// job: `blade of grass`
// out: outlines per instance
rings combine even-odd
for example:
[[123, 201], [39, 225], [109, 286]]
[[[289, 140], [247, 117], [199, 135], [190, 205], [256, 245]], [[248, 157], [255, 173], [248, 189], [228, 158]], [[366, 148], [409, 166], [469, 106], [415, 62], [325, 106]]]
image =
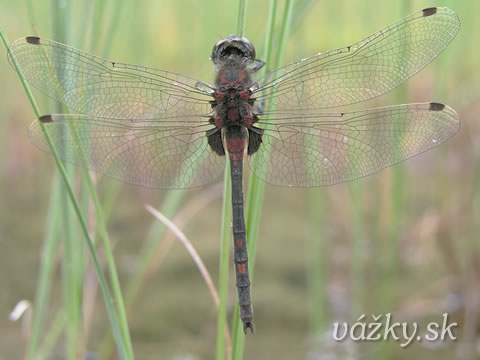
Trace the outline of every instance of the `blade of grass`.
[[219, 305], [217, 326], [216, 349], [216, 360], [223, 360], [227, 357], [226, 350], [226, 339], [224, 329], [227, 324], [227, 311], [228, 289], [228, 283], [230, 267], [229, 265], [230, 261], [231, 223], [232, 216], [231, 201], [231, 191], [230, 166], [228, 160], [226, 163], [224, 177], [224, 183], [221, 230], [220, 249], [219, 272]]
[[247, 0], [239, 0], [239, 4], [237, 16], [237, 20], [236, 35], [239, 36], [243, 36], [243, 35], [245, 31], [246, 21], [246, 14]]
[[[193, 259], [206, 283], [207, 286], [211, 294], [217, 308], [219, 308], [219, 295], [215, 287], [212, 279], [205, 265], [201, 259], [197, 252], [191, 243], [185, 235], [175, 224], [162, 214], [154, 208], [147, 204], [146, 209], [154, 216], [168, 227], [182, 243]], [[226, 322], [224, 324], [224, 327], [221, 332], [226, 334], [226, 342], [229, 343], [230, 341], [230, 336]]]
[[[202, 212], [211, 203], [220, 198], [223, 194], [223, 183], [218, 183], [211, 186], [194, 196], [189, 198], [182, 208], [177, 211], [172, 221], [180, 228], [184, 227], [192, 219]], [[149, 268], [149, 272], [148, 276], [151, 277], [156, 272], [167, 255], [174, 239], [173, 234], [168, 232], [164, 237], [161, 248], [158, 249], [154, 260]]]
[[[105, 221], [100, 221], [97, 225], [102, 238], [107, 256], [108, 265], [112, 279], [114, 290], [115, 302], [118, 306], [118, 311], [121, 321], [121, 328], [127, 344], [131, 343], [122, 299], [119, 284], [117, 273], [113, 260], [113, 256], [109, 245], [110, 243], [106, 230]], [[99, 210], [98, 199], [95, 189], [89, 175], [88, 171], [84, 170], [84, 174], [87, 180], [82, 182], [81, 183], [81, 189], [83, 208], [88, 209], [88, 199], [86, 196], [89, 190], [92, 194], [96, 208], [97, 216], [101, 216], [101, 211]], [[84, 257], [78, 256], [83, 254], [83, 249], [80, 241], [74, 241], [72, 242], [78, 249], [70, 251], [77, 255], [73, 257], [78, 260], [79, 268], [79, 274], [82, 274], [83, 270], [82, 265], [84, 263], [83, 258]], [[115, 27], [111, 26], [110, 28], [109, 35], [113, 34]], [[65, 280], [66, 284], [74, 284], [74, 281]], [[88, 6], [86, 7], [82, 7], [83, 10], [88, 12]], [[100, 18], [98, 15], [95, 20], [100, 22]], [[63, 43], [69, 41], [66, 39], [62, 38]], [[129, 353], [133, 354], [130, 344]], [[64, 34], [57, 34], [56, 38], [60, 37]], [[71, 264], [71, 260], [66, 260], [67, 264]], [[83, 210], [85, 214], [89, 214], [87, 210]], [[33, 9], [31, 9], [31, 13], [33, 16]], [[81, 301], [80, 296], [76, 297]], [[78, 288], [82, 287], [79, 283]], [[64, 287], [67, 289], [69, 285]], [[41, 328], [39, 324], [37, 328]], [[64, 17], [61, 17], [64, 22]], [[78, 231], [73, 232], [78, 234]], [[66, 291], [67, 294], [71, 292]], [[87, 186], [87, 182], [90, 184]]]
[[[58, 227], [59, 215], [58, 217], [57, 207], [60, 191], [58, 174], [55, 174], [52, 183], [51, 197], [49, 205], [47, 220], [47, 230], [41, 256], [40, 272], [38, 278], [35, 296], [31, 335], [28, 347], [26, 358], [30, 360], [35, 359], [40, 341], [40, 334], [45, 332], [46, 325], [45, 321], [50, 290], [51, 290], [55, 264], [55, 253], [58, 242], [58, 237], [55, 232]], [[48, 337], [52, 327], [46, 333]]]
[[[62, 183], [60, 193], [61, 225], [62, 233], [63, 253], [61, 258], [62, 262], [62, 285], [64, 306], [66, 310], [67, 321], [65, 331], [65, 339], [66, 343], [65, 350], [67, 359], [72, 360], [83, 356], [84, 341], [82, 327], [82, 290], [84, 265], [83, 254], [84, 249], [82, 243], [78, 237], [79, 232], [76, 228], [73, 211], [71, 207], [66, 188]], [[53, 22], [53, 36], [58, 40], [65, 43], [70, 43], [71, 26], [72, 0], [67, 0], [60, 4], [57, 1], [53, 0], [50, 3]], [[64, 164], [67, 175], [72, 183], [76, 172], [73, 166]], [[61, 104], [57, 103], [57, 112], [62, 112], [63, 108]]]
[[[111, 280], [116, 308], [120, 323], [120, 328], [129, 356], [133, 358], [133, 352], [126, 314], [117, 272], [112, 250], [110, 245], [110, 241], [106, 229], [106, 223], [102, 214], [100, 203], [95, 187], [87, 170], [83, 168], [83, 172], [85, 179], [81, 184], [82, 188], [81, 193], [85, 194], [89, 192], [94, 204], [96, 215], [96, 228], [103, 242], [108, 267]], [[101, 14], [103, 14], [103, 5], [97, 4], [94, 21], [97, 23], [98, 28], [101, 21]], [[94, 48], [95, 39], [90, 42]], [[92, 37], [96, 36], [95, 32], [91, 32]], [[84, 11], [88, 11], [88, 7], [84, 7]]]
[[[133, 351], [127, 316], [119, 279], [114, 257], [106, 226], [106, 220], [103, 214], [101, 203], [92, 180], [87, 170], [84, 169], [85, 181], [81, 183], [83, 187], [85, 182], [94, 204], [96, 217], [96, 229], [102, 240], [108, 267], [119, 323], [122, 336], [128, 355], [133, 358]], [[95, 52], [98, 42], [100, 26], [104, 15], [105, 0], [97, 1], [95, 10], [94, 29], [90, 43], [90, 51]], [[116, 27], [112, 26], [106, 38], [106, 42], [111, 42], [110, 36], [113, 36]], [[120, 4], [118, 7], [121, 8]]]
[[[142, 261], [140, 266], [147, 266], [139, 281], [138, 287], [135, 291], [135, 295], [139, 292], [141, 283], [144, 283], [155, 274], [163, 259], [167, 256], [173, 239], [170, 233], [163, 235], [163, 231], [167, 229], [163, 223], [155, 221], [152, 227], [152, 234], [148, 236], [151, 237], [153, 246], [149, 250], [144, 252], [150, 256], [146, 262]], [[185, 224], [187, 220], [192, 218], [206, 207], [211, 202], [215, 200], [219, 195], [216, 189], [219, 185], [214, 185], [189, 200], [179, 212], [177, 209], [179, 204], [175, 203], [169, 203], [168, 199], [162, 207], [171, 212], [171, 216], [175, 215], [173, 222], [176, 224]], [[102, 342], [100, 354], [100, 358], [109, 358], [111, 351], [111, 338], [105, 338]], [[132, 309], [136, 296], [128, 296], [128, 309]], [[173, 200], [178, 200], [179, 195], [172, 191], [169, 194], [169, 198]], [[227, 349], [232, 348], [227, 341]], [[158, 233], [158, 239], [154, 236]], [[148, 247], [144, 245], [144, 250]]]
[[355, 181], [348, 184], [349, 194], [351, 209], [351, 232], [350, 271], [351, 275], [350, 280], [351, 302], [350, 317], [353, 322], [365, 310], [366, 270], [365, 241], [367, 237], [364, 224], [366, 223], [363, 206], [364, 202], [365, 185], [363, 181]]
[[[322, 341], [328, 326], [328, 308], [327, 295], [328, 275], [327, 271], [329, 263], [330, 246], [327, 234], [325, 229], [328, 221], [327, 203], [327, 191], [323, 188], [309, 188], [307, 192], [308, 233], [305, 246], [305, 269], [307, 285], [308, 319], [308, 326], [309, 336], [312, 341], [310, 345], [310, 351], [314, 351], [319, 346], [323, 346]], [[294, 33], [314, 4], [312, 0], [297, 0], [292, 19], [291, 32]], [[321, 35], [317, 38], [320, 44], [325, 41], [324, 35]], [[320, 19], [323, 25], [327, 25], [322, 21], [325, 19]], [[319, 34], [323, 33], [319, 29]]]
[[308, 294], [310, 311], [309, 324], [312, 338], [319, 338], [327, 328], [328, 305], [327, 302], [327, 274], [326, 270], [329, 257], [329, 243], [325, 232], [326, 218], [326, 204], [327, 197], [324, 189], [310, 189], [308, 192], [308, 200], [310, 220], [310, 235], [307, 240], [306, 248], [307, 270], [306, 268]]
[[[141, 286], [142, 282], [146, 275], [153, 258], [159, 245], [159, 238], [161, 238], [166, 230], [165, 225], [157, 222], [154, 222], [147, 236], [145, 243], [140, 252], [138, 261], [138, 265], [127, 283], [126, 292], [126, 302], [128, 307], [131, 306]], [[177, 210], [186, 192], [184, 191], [170, 191], [161, 208], [161, 213], [168, 217], [172, 217]]]
[[[136, 298], [147, 275], [150, 266], [154, 258], [166, 228], [164, 224], [158, 222], [154, 222], [151, 227], [138, 256], [137, 264], [133, 272], [127, 281], [125, 288], [125, 305], [127, 309], [130, 309]], [[186, 192], [177, 190], [178, 191], [169, 191], [165, 200], [161, 208], [161, 212], [170, 218], [177, 210]], [[112, 340], [109, 333], [102, 340], [99, 349], [100, 359], [109, 358], [112, 350]]]
[[120, 23], [120, 16], [124, 7], [124, 2], [122, 1], [118, 2], [118, 1], [114, 3], [112, 14], [112, 17], [110, 23], [106, 32], [106, 40], [103, 48], [104, 56], [106, 57], [110, 54], [111, 46], [113, 43], [112, 39], [117, 30]]
[[[127, 355], [126, 347], [123, 341], [119, 328], [116, 311], [112, 301], [112, 297], [105, 278], [99, 263], [92, 240], [90, 236], [86, 222], [81, 212], [80, 207], [75, 197], [73, 189], [65, 169], [58, 157], [56, 150], [42, 122], [41, 126], [47, 142], [54, 157], [56, 165], [67, 188], [67, 192], [76, 214], [86, 241], [93, 261], [104, 299], [107, 312], [111, 325], [114, 336], [120, 355], [122, 359], [133, 359]], [[41, 115], [32, 93], [18, 65], [14, 56], [12, 54], [12, 63], [21, 81], [23, 87], [32, 106], [34, 113], [38, 119]], [[0, 36], [7, 50], [9, 49], [9, 41], [3, 29], [0, 24]]]
[[201, 259], [198, 253], [193, 246], [186, 236], [176, 225], [160, 212], [150, 205], [146, 203], [145, 207], [148, 212], [164, 224], [168, 229], [174, 233], [176, 237], [180, 240], [196, 264], [198, 269], [203, 277], [216, 306], [218, 309], [219, 301], [218, 293], [216, 289], [212, 279], [204, 263]]
[[[60, 193], [62, 184], [59, 180], [59, 174], [55, 173], [52, 183], [52, 188], [50, 192], [53, 195], [50, 197], [45, 240], [42, 253], [39, 273], [35, 295], [34, 309], [31, 332], [31, 336], [27, 345], [26, 358], [30, 360], [39, 357], [40, 335], [41, 331], [46, 333], [44, 341], [52, 338], [51, 333], [58, 330], [46, 323], [46, 314], [48, 306], [49, 293], [52, 286], [55, 261], [55, 253], [58, 241], [59, 231], [62, 215], [56, 210], [62, 206]], [[33, 32], [37, 34], [35, 15], [32, 1], [28, 1], [27, 5], [30, 22], [33, 27]], [[62, 308], [62, 316], [66, 317]], [[64, 320], [63, 325], [67, 324]], [[44, 357], [49, 356], [46, 353]], [[63, 331], [63, 328], [58, 331]]]
[[308, 13], [311, 9], [315, 3], [313, 0], [297, 0], [297, 2], [294, 9], [294, 14], [292, 18], [291, 32], [294, 33], [299, 25], [302, 23], [304, 18]]
[[[136, 297], [134, 296], [140, 291], [140, 285], [146, 281], [151, 274], [155, 272], [162, 260], [166, 255], [170, 246], [169, 236], [163, 236], [162, 231], [166, 230], [165, 224], [156, 221], [152, 224], [160, 225], [160, 227], [152, 226], [151, 233], [148, 238], [152, 241], [142, 248], [148, 256], [147, 260], [140, 261], [140, 266], [145, 268], [139, 279], [136, 289], [129, 288], [135, 291], [127, 296], [128, 308], [131, 308]], [[186, 192], [170, 192], [166, 202], [163, 207], [173, 214], [177, 213], [173, 222], [176, 224], [184, 224], [188, 218], [192, 218], [194, 214], [204, 209], [207, 204], [215, 199], [219, 195], [215, 195], [217, 186], [213, 186], [192, 199], [181, 211], [177, 211], [178, 205], [177, 201], [181, 198], [179, 197]], [[110, 358], [111, 354], [111, 341], [110, 337], [106, 337], [102, 341], [100, 348], [100, 358]], [[164, 242], [160, 243], [156, 237], [157, 233]], [[229, 344], [229, 340], [227, 337], [227, 348], [230, 348]], [[159, 244], [163, 245], [161, 250]], [[173, 201], [168, 201], [169, 198]]]
[[[157, 222], [154, 222], [148, 234], [144, 245], [142, 248], [138, 258], [138, 265], [127, 283], [126, 292], [126, 301], [128, 308], [132, 304], [141, 286], [142, 282], [146, 275], [149, 267], [159, 245], [159, 240], [163, 235], [166, 230], [165, 225]], [[184, 191], [170, 191], [167, 195], [161, 208], [161, 212], [168, 217], [172, 217], [177, 210], [186, 192]]]
[[48, 331], [42, 344], [31, 359], [40, 360], [44, 360], [51, 359], [53, 350], [56, 344], [60, 338], [63, 330], [66, 326], [67, 319], [63, 308], [56, 313], [54, 318], [49, 327]]
[[112, 249], [110, 245], [110, 240], [106, 228], [106, 224], [103, 216], [101, 204], [92, 181], [87, 170], [84, 170], [86, 173], [85, 179], [94, 204], [96, 213], [97, 229], [103, 242], [111, 283], [119, 321], [120, 329], [125, 347], [130, 358], [133, 359], [133, 350], [129, 331], [125, 305], [123, 299], [118, 272], [116, 267]]
[[[405, 199], [409, 194], [405, 193], [406, 187], [407, 174], [405, 170], [405, 165], [401, 163], [394, 166], [388, 170], [390, 177], [389, 190], [383, 194], [389, 197], [382, 202], [390, 205], [385, 219], [388, 225], [385, 248], [383, 256], [385, 262], [381, 264], [382, 268], [380, 282], [381, 296], [377, 300], [381, 309], [374, 309], [384, 313], [393, 312], [397, 306], [398, 272], [400, 260], [400, 250], [401, 228], [403, 223]], [[382, 342], [379, 347], [376, 355], [378, 359], [392, 358], [395, 350], [389, 342]], [[397, 18], [400, 18], [413, 11], [412, 1], [408, 0], [401, 3], [396, 9], [398, 14]], [[408, 98], [408, 87], [404, 86], [395, 96], [391, 96], [395, 103], [405, 103]], [[408, 50], [404, 50], [403, 57], [408, 56]], [[401, 134], [397, 138], [397, 142], [401, 142]], [[404, 49], [408, 49], [408, 43], [404, 45]], [[377, 5], [372, 3], [372, 8]]]
[[93, 4], [95, 5], [94, 9], [93, 24], [92, 35], [90, 41], [90, 51], [94, 53], [96, 52], [98, 46], [98, 42], [100, 37], [101, 32], [100, 29], [103, 16], [104, 16], [105, 2], [104, 0], [98, 0]]
[[[367, 266], [365, 252], [367, 248], [366, 243], [367, 235], [365, 227], [367, 220], [363, 206], [365, 202], [365, 181], [360, 180], [351, 182], [347, 184], [350, 204], [351, 228], [350, 241], [351, 245], [350, 258], [350, 297], [351, 301], [350, 314], [351, 320], [355, 321], [365, 308], [365, 293], [367, 274], [366, 276]], [[353, 24], [358, 16], [358, 11], [372, 11], [372, 7], [368, 8], [366, 6], [353, 12], [347, 11], [348, 5], [344, 4], [341, 20], [335, 24], [337, 27], [348, 26], [347, 24]], [[340, 39], [343, 41], [350, 41], [353, 39]], [[361, 20], [366, 18], [360, 16]]]
[[35, 13], [33, 5], [33, 0], [27, 0], [27, 5], [28, 17], [30, 21], [31, 24], [35, 24], [37, 23], [35, 15]]

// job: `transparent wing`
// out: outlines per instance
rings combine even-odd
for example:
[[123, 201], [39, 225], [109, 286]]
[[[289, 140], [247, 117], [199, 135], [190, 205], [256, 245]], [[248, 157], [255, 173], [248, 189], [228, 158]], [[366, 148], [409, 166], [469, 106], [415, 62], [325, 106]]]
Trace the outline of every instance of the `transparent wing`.
[[196, 122], [184, 120], [184, 126], [168, 126], [160, 127], [154, 122], [147, 120], [132, 122], [126, 120], [78, 115], [45, 115], [30, 126], [30, 136], [33, 143], [42, 150], [51, 153], [40, 125], [41, 120], [55, 147], [59, 157], [74, 164], [88, 168], [128, 183], [140, 185], [151, 188], [187, 188], [208, 183], [222, 174], [225, 164], [225, 159], [217, 155], [210, 150], [205, 132], [210, 125], [200, 125]]
[[184, 115], [204, 115], [210, 113], [211, 107], [208, 101], [212, 99], [207, 90], [209, 85], [183, 75], [145, 67], [114, 62], [95, 56], [54, 41], [36, 37], [26, 37], [13, 42], [9, 50], [9, 60], [11, 64], [13, 54], [27, 81], [36, 88], [50, 97], [63, 103], [71, 112], [100, 117], [110, 117], [120, 119], [160, 119], [166, 117], [181, 122]]
[[434, 103], [420, 103], [379, 108], [362, 111], [342, 113], [293, 114], [283, 113], [278, 114], [275, 120], [264, 129], [263, 142], [259, 149], [249, 160], [250, 167], [256, 176], [274, 185], [310, 187], [328, 185], [349, 181], [375, 173], [384, 168], [428, 150], [449, 139], [458, 131], [460, 124], [456, 111], [445, 105]]
[[286, 66], [270, 73], [258, 81], [259, 87], [253, 91], [258, 102], [271, 101], [277, 104], [277, 111], [306, 110], [329, 108], [353, 104], [385, 94], [395, 88], [422, 69], [447, 47], [459, 30], [460, 23], [456, 14], [448, 8], [429, 8], [412, 14], [376, 33], [350, 46], [316, 55]]

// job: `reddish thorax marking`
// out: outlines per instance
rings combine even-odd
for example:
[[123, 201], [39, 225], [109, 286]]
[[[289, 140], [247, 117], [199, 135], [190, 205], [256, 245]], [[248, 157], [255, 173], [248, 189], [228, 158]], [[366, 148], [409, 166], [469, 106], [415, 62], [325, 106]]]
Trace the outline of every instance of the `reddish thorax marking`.
[[237, 71], [228, 69], [230, 70], [225, 70], [221, 71], [218, 78], [219, 78], [221, 84], [224, 85], [230, 86], [236, 84], [240, 84], [246, 79], [248, 75], [246, 71], [245, 70], [241, 70]]
[[218, 90], [216, 90], [214, 97], [215, 95], [215, 101], [218, 103], [222, 102], [224, 98], [226, 93], [222, 91]]
[[246, 127], [247, 126], [251, 126], [253, 125], [254, 115], [250, 113], [245, 115], [244, 114], [243, 118], [245, 122]]
[[233, 107], [228, 110], [227, 115], [228, 120], [232, 121], [236, 121], [240, 120], [240, 115], [239, 110], [237, 107]]
[[250, 93], [248, 89], [242, 89], [244, 90], [239, 90], [237, 93], [239, 94], [240, 98], [244, 100], [248, 100], [250, 97]]
[[223, 117], [217, 114], [217, 115], [214, 116], [214, 121], [216, 122], [214, 122], [216, 127], [221, 128], [224, 126], [224, 121]]

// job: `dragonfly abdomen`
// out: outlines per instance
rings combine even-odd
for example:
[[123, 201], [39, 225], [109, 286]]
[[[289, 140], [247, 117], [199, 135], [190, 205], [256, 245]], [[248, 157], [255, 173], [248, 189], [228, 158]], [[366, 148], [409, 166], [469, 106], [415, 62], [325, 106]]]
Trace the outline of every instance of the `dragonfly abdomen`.
[[249, 327], [253, 333], [253, 312], [250, 291], [250, 284], [248, 264], [248, 258], [246, 238], [246, 228], [244, 214], [243, 181], [243, 161], [246, 145], [247, 136], [245, 127], [230, 127], [226, 129], [225, 136], [226, 148], [230, 159], [232, 190], [232, 228], [234, 247], [234, 257], [236, 276], [236, 283], [239, 299], [240, 317], [244, 325], [245, 333]]

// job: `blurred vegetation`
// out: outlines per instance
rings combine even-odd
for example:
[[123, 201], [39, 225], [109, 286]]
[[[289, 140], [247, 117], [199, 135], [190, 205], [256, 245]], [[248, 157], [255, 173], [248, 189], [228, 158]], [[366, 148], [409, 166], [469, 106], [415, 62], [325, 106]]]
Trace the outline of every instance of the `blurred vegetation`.
[[[398, 103], [435, 101], [448, 104], [458, 112], [463, 128], [453, 139], [438, 148], [378, 174], [352, 183], [308, 190], [266, 186], [258, 238], [253, 291], [256, 334], [245, 339], [244, 358], [310, 359], [345, 358], [376, 359], [475, 359], [479, 357], [480, 305], [480, 246], [477, 239], [480, 232], [480, 130], [475, 120], [480, 107], [478, 49], [480, 24], [476, 19], [480, 3], [454, 0], [381, 2], [372, 0], [302, 1], [295, 1], [284, 59], [286, 63], [323, 51], [348, 45], [421, 8], [446, 5], [457, 12], [463, 25], [458, 36], [437, 60], [393, 93], [360, 106], [367, 107]], [[74, 358], [84, 351], [94, 358], [105, 358], [111, 351], [110, 326], [91, 263], [75, 216], [62, 206], [57, 191], [59, 180], [52, 158], [33, 147], [28, 141], [28, 126], [35, 116], [15, 73], [4, 56], [0, 57], [0, 193], [0, 289], [0, 358], [15, 359], [25, 356], [30, 338], [28, 316], [17, 322], [7, 320], [8, 314], [22, 298], [38, 304], [39, 273], [46, 254], [52, 255], [49, 285], [39, 337], [40, 354], [51, 352], [53, 359]], [[94, 174], [126, 304], [135, 358], [211, 359], [215, 356], [217, 320], [215, 307], [202, 278], [188, 254], [144, 208], [145, 202], [156, 206], [183, 228], [216, 280], [218, 277], [222, 208], [221, 187], [206, 187], [183, 192], [151, 190], [130, 186]], [[209, 82], [215, 73], [209, 59], [212, 46], [219, 39], [236, 31], [238, 1], [158, 1], [124, 2], [119, 0], [89, 1], [0, 1], [0, 22], [11, 40], [35, 33], [111, 59], [184, 73]], [[334, 321], [354, 321], [362, 314], [390, 313], [396, 321], [417, 321], [420, 325], [439, 320], [445, 311], [459, 324], [457, 341], [434, 344], [414, 343], [404, 350], [397, 342], [334, 343], [331, 328]], [[269, 1], [248, 2], [244, 35], [255, 44], [258, 55], [263, 54], [269, 13]], [[81, 170], [69, 169], [81, 205], [93, 236], [100, 242], [100, 231]], [[230, 321], [237, 301], [231, 270], [227, 310]], [[35, 92], [43, 114], [58, 111], [57, 106]], [[286, 1], [279, 1], [277, 20], [279, 26]], [[98, 258], [106, 264], [104, 246], [98, 245]], [[74, 262], [81, 274], [67, 271]], [[80, 312], [77, 322], [71, 320], [77, 308]]]

